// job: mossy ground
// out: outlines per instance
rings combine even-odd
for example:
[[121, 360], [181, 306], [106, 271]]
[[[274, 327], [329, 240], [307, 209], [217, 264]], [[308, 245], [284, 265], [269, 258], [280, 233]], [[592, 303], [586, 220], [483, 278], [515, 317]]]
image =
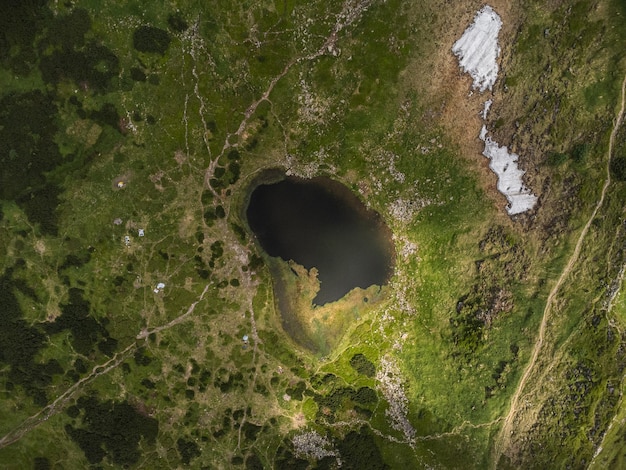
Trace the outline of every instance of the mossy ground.
[[[2, 13], [1, 85], [0, 292], [3, 308], [0, 320], [0, 463], [3, 468], [80, 468], [92, 463], [107, 467], [305, 468], [315, 460], [293, 448], [291, 437], [312, 430], [328, 438], [347, 466], [385, 464], [390, 467], [484, 468], [492, 459], [491, 448], [534, 345], [545, 303], [599, 197], [606, 173], [608, 140], [619, 103], [623, 73], [624, 10], [616, 1], [493, 3], [503, 18], [501, 73], [488, 121], [497, 141], [518, 152], [530, 186], [541, 198], [535, 211], [510, 220], [477, 140], [483, 96], [468, 96], [468, 80], [460, 75], [450, 49], [482, 3], [473, 1], [451, 6], [435, 0], [413, 5], [400, 1], [339, 3], [275, 1], [156, 4], [84, 1], [71, 4], [38, 2]], [[558, 295], [532, 381], [524, 391], [525, 407], [516, 414], [516, 431], [500, 465], [584, 467], [602, 447], [593, 464], [620, 466], [622, 440], [625, 299], [621, 291], [626, 237], [623, 225], [624, 183], [619, 165], [613, 165], [614, 180], [583, 244], [579, 261]], [[294, 344], [284, 332], [275, 308], [270, 272], [241, 218], [246, 189], [260, 170], [279, 167], [301, 176], [328, 175], [344, 183], [381, 214], [393, 232], [397, 255], [395, 273], [380, 300], [361, 309], [355, 299], [351, 327], [337, 326], [322, 358]], [[350, 362], [361, 353], [380, 373], [384, 360], [398, 365], [398, 381], [407, 400], [406, 417], [416, 433], [410, 439], [391, 417], [397, 409], [381, 378]], [[111, 442], [125, 422], [91, 418], [100, 409], [129, 406], [135, 413], [129, 448]], [[102, 437], [86, 441], [71, 437], [77, 428]], [[616, 157], [623, 157], [626, 133], [617, 133]], [[332, 458], [318, 461], [320, 468], [337, 465]], [[149, 438], [153, 421], [159, 424], [156, 439]], [[88, 443], [107, 442], [99, 451]]]

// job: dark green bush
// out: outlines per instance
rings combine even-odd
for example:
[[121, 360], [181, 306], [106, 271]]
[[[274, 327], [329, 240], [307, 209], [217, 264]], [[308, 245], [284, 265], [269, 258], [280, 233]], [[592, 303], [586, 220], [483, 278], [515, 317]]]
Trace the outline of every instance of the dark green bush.
[[610, 167], [611, 172], [615, 179], [622, 181], [626, 181], [626, 156], [619, 156], [611, 158]]
[[133, 45], [136, 50], [147, 53], [157, 53], [163, 55], [165, 55], [170, 44], [170, 37], [167, 31], [151, 26], [142, 26], [135, 30], [133, 37]]
[[376, 371], [374, 364], [367, 359], [363, 354], [357, 353], [351, 358], [350, 363], [353, 368], [360, 374], [365, 375], [369, 377], [373, 377]]
[[368, 387], [361, 387], [354, 393], [353, 400], [354, 401], [364, 405], [377, 403], [378, 399], [376, 391]]
[[189, 465], [192, 460], [201, 455], [201, 452], [198, 446], [195, 442], [181, 438], [177, 439], [177, 449], [181, 456], [181, 460], [184, 465]]
[[83, 428], [76, 428], [71, 425], [65, 427], [66, 432], [78, 445], [83, 451], [88, 461], [93, 464], [99, 463], [106, 457], [116, 466], [130, 466], [137, 462], [141, 455], [138, 447], [141, 437], [151, 444], [155, 441], [158, 431], [158, 421], [137, 412], [133, 406], [126, 402], [116, 403], [112, 401], [100, 402], [97, 398], [91, 396], [78, 399], [77, 407], [84, 410]]
[[169, 27], [174, 31], [180, 33], [185, 32], [188, 28], [188, 24], [185, 20], [180, 12], [178, 12], [169, 15], [167, 21]]

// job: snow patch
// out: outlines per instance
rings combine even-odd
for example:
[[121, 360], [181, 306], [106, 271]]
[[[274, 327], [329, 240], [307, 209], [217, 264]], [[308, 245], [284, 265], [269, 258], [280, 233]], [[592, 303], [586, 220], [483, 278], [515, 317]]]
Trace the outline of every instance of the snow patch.
[[506, 146], [500, 146], [488, 136], [486, 127], [483, 125], [481, 130], [480, 137], [485, 143], [485, 148], [482, 154], [490, 159], [490, 167], [498, 177], [497, 190], [505, 195], [509, 203], [506, 209], [509, 215], [513, 215], [521, 213], [533, 208], [538, 198], [523, 184], [522, 178], [525, 172], [518, 167], [517, 162], [519, 155], [509, 152]]
[[[498, 37], [502, 24], [501, 18], [490, 6], [485, 5], [475, 16], [472, 24], [466, 29], [461, 37], [452, 47], [452, 51], [459, 61], [459, 65], [462, 70], [470, 74], [473, 79], [473, 88], [478, 88], [481, 93], [487, 89], [491, 90], [497, 78], [499, 68], [497, 62], [500, 52]], [[538, 198], [524, 185], [522, 177], [526, 171], [519, 168], [517, 163], [519, 155], [509, 152], [506, 146], [501, 146], [487, 135], [487, 129], [484, 124], [478, 137], [486, 144], [482, 154], [490, 159], [490, 167], [498, 177], [497, 189], [506, 197], [509, 203], [506, 209], [509, 215], [515, 215], [533, 208]], [[480, 114], [484, 121], [494, 100], [489, 99], [485, 101], [483, 110]]]
[[484, 103], [484, 108], [481, 114], [483, 120], [485, 120], [492, 104], [494, 100], [490, 99]]
[[498, 44], [498, 35], [502, 25], [502, 21], [500, 17], [488, 4], [477, 13], [472, 24], [465, 31], [459, 40], [453, 45], [452, 50], [459, 60], [459, 64], [462, 70], [470, 74], [473, 79], [473, 88], [478, 88], [482, 93], [487, 89], [491, 90], [498, 73], [497, 59], [500, 53], [500, 48]]

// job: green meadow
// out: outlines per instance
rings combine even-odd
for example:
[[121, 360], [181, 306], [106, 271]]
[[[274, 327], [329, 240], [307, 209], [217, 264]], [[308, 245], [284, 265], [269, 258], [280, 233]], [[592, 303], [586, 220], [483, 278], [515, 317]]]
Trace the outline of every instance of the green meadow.
[[[470, 79], [460, 71], [451, 48], [483, 4], [476, 2], [365, 0], [334, 2], [282, 0], [137, 2], [32, 0], [0, 8], [0, 467], [9, 469], [120, 468], [330, 468], [618, 468], [625, 464], [623, 439], [626, 308], [622, 287], [626, 261], [626, 129], [621, 124], [625, 74], [626, 9], [618, 0], [492, 3], [502, 19], [500, 72], [492, 93], [470, 92]], [[264, 254], [248, 226], [244, 212], [253, 186], [268, 169], [300, 177], [329, 176], [352, 190], [392, 230], [395, 255], [393, 275], [385, 286], [354, 290], [342, 300], [319, 308], [308, 303], [317, 287], [310, 271]], [[494, 99], [486, 123], [494, 140], [518, 153], [526, 184], [540, 198], [532, 210], [510, 218], [478, 139], [484, 101]], [[285, 328], [277, 293], [288, 288], [303, 331]]]

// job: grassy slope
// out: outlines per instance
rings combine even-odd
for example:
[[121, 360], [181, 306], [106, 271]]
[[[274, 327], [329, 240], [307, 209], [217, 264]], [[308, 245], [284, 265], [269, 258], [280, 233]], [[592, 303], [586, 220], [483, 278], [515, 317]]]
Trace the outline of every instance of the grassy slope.
[[[543, 227], [545, 235], [553, 236], [554, 226], [564, 227], [563, 218], [573, 208], [568, 225], [576, 236], [589, 217], [599, 197], [600, 184], [606, 179], [608, 136], [619, 102], [619, 89], [623, 78], [618, 72], [621, 58], [611, 45], [619, 43], [621, 36], [621, 21], [613, 4], [592, 5], [579, 1], [575, 6], [561, 5], [550, 11], [531, 8], [520, 31], [517, 49], [526, 54], [511, 57], [511, 76], [528, 69], [532, 85], [525, 87], [520, 83], [509, 84], [507, 94], [512, 97], [509, 107], [496, 109], [504, 116], [515, 115], [520, 125], [513, 133], [513, 143], [531, 148], [539, 179], [553, 196], [561, 195], [561, 203], [556, 210], [545, 207], [538, 215], [535, 227]], [[607, 286], [618, 273], [621, 255], [613, 247], [621, 245], [619, 200], [623, 200], [623, 184], [613, 178], [607, 197], [582, 246], [581, 255], [563, 284], [550, 311], [546, 338], [522, 399], [523, 407], [516, 417], [513, 447], [507, 450], [517, 466], [523, 460], [539, 467], [546, 464], [584, 466], [590, 459], [617, 401], [611, 389], [622, 380], [621, 342], [610, 312], [606, 311]], [[579, 202], [563, 209], [563, 201], [570, 201], [573, 194]], [[534, 47], [535, 42], [550, 42], [551, 48]], [[562, 152], [566, 158], [555, 164], [555, 155]], [[597, 36], [594, 28], [605, 28], [605, 34]]]
[[[490, 457], [490, 444], [532, 350], [545, 301], [597, 199], [606, 165], [606, 147], [619, 92], [621, 23], [611, 2], [543, 5], [532, 1], [517, 9], [498, 4], [504, 17], [502, 77], [496, 87], [490, 124], [498, 141], [520, 151], [532, 187], [542, 198], [537, 212], [512, 223], [504, 213], [476, 141], [481, 97], [467, 97], [467, 83], [459, 80], [449, 49], [481, 4], [473, 2], [444, 11], [435, 0], [414, 10], [402, 2], [375, 3], [337, 34], [335, 54], [316, 55], [334, 28], [341, 5], [254, 2], [238, 7], [219, 1], [208, 10], [195, 2], [180, 2], [178, 8], [190, 27], [183, 34], [169, 30], [172, 41], [165, 56], [134, 51], [131, 33], [143, 23], [165, 29], [172, 10], [140, 6], [82, 2], [94, 22], [88, 35], [107, 45], [119, 58], [119, 71], [104, 94], [68, 81], [45, 86], [35, 68], [27, 81], [2, 73], [6, 90], [49, 89], [58, 108], [56, 143], [81, 158], [48, 176], [62, 187], [58, 235], [43, 235], [13, 203], [3, 203], [1, 259], [5, 269], [22, 257], [27, 267], [15, 273], [37, 292], [37, 300], [17, 292], [27, 322], [35, 324], [59, 313], [71, 287], [83, 287], [95, 318], [108, 318], [107, 330], [130, 355], [108, 373], [89, 382], [16, 443], [0, 449], [0, 462], [16, 468], [31, 466], [34, 456], [71, 466], [86, 465], [85, 457], [63, 429], [83, 422], [63, 412], [83, 394], [128, 402], [160, 423], [156, 443], [142, 442], [138, 467], [163, 468], [181, 465], [183, 439], [197, 449], [192, 466], [295, 466], [288, 438], [313, 428], [341, 447], [342, 438], [366, 422], [386, 462], [393, 467], [467, 468], [468, 462], [484, 468]], [[260, 168], [288, 165], [295, 174], [336, 175], [383, 215], [396, 235], [397, 270], [380, 308], [367, 313], [332, 353], [321, 360], [298, 349], [283, 333], [275, 314], [268, 269], [249, 264], [257, 248], [234, 229], [247, 185]], [[554, 462], [579, 466], [589, 460], [621, 403], [623, 295], [606, 311], [606, 289], [618, 278], [624, 243], [621, 216], [624, 186], [616, 181], [590, 231], [571, 279], [561, 290], [532, 381], [522, 397], [531, 404], [516, 416], [517, 430], [505, 455], [513, 466]], [[356, 373], [349, 361], [361, 352], [379, 368], [382, 356], [397, 360], [409, 401], [408, 417], [417, 434], [414, 447], [387, 420], [389, 405], [380, 391], [367, 416], [336, 391], [379, 386], [375, 378]], [[66, 372], [82, 358], [90, 370], [108, 359], [99, 349], [86, 356], [73, 349], [71, 332], [53, 335], [35, 360], [57, 359]], [[0, 430], [4, 436], [40, 409], [19, 387], [2, 393]], [[129, 116], [137, 127], [122, 134], [109, 125], [80, 117], [69, 97], [76, 96], [88, 112], [111, 102], [121, 117]], [[227, 167], [232, 148], [241, 154], [241, 179], [228, 188], [207, 191], [217, 165]], [[613, 425], [598, 459], [619, 459], [618, 424]], [[58, 374], [46, 389], [51, 402], [77, 380]], [[86, 265], [59, 270], [68, 254], [83, 254], [90, 246], [96, 248]], [[287, 67], [287, 72], [240, 127], [245, 112]], [[475, 323], [476, 308], [496, 312], [488, 327]], [[147, 82], [133, 82], [129, 73], [134, 66], [144, 71]], [[156, 296], [151, 290], [163, 280], [166, 291]], [[240, 337], [250, 333], [252, 342], [245, 350]], [[119, 177], [128, 183], [122, 191], [114, 188]], [[148, 339], [134, 339], [143, 331], [155, 333]], [[123, 235], [132, 236], [131, 247], [123, 247]], [[457, 310], [459, 298], [474, 305]], [[145, 239], [136, 237], [138, 227], [147, 229]], [[493, 306], [494, 291], [504, 302]]]

